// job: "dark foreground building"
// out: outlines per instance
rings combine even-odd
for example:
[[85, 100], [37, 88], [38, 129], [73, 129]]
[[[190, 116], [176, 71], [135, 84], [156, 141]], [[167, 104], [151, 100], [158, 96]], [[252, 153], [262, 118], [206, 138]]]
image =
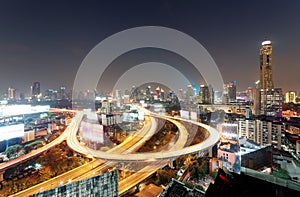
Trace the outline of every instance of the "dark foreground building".
[[221, 169], [219, 169], [217, 176], [214, 183], [209, 186], [205, 194], [205, 197], [261, 197], [259, 196], [268, 197], [293, 197], [300, 196], [300, 185], [292, 181], [279, 178], [253, 170], [246, 168], [242, 168], [241, 174], [228, 173]]

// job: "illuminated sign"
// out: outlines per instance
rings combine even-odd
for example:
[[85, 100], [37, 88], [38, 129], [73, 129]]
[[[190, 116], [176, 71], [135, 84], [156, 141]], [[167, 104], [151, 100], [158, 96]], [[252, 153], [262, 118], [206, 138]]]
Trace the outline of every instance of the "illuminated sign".
[[24, 124], [18, 124], [16, 125], [12, 125], [0, 127], [0, 141], [8, 140], [14, 138], [23, 137], [24, 135]]
[[27, 114], [40, 113], [44, 112], [48, 112], [50, 108], [50, 106], [48, 105], [40, 106], [22, 105], [6, 105], [4, 106], [0, 106], [0, 116], [13, 116]]
[[190, 117], [189, 111], [184, 110], [180, 110], [181, 119], [182, 118], [187, 119], [191, 118]]
[[104, 143], [104, 136], [103, 125], [98, 124], [94, 124], [82, 121], [81, 123], [81, 127], [82, 135], [83, 139], [84, 139], [99, 143]]
[[123, 115], [123, 122], [135, 122], [133, 121], [138, 120], [138, 118], [139, 114], [137, 113], [130, 113], [124, 112]]
[[191, 110], [190, 115], [191, 120], [193, 120], [197, 121], [198, 118], [197, 113], [198, 112], [192, 112]]

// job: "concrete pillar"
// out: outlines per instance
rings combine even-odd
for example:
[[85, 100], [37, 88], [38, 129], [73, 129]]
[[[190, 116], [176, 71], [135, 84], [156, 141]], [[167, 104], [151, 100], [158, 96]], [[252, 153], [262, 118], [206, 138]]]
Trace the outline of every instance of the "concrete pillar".
[[212, 147], [210, 148], [209, 149], [209, 157], [212, 157], [213, 155]]
[[169, 167], [173, 169], [174, 167], [174, 163], [173, 165], [174, 159], [171, 158], [169, 163]]
[[5, 171], [0, 171], [0, 181], [1, 183], [4, 179], [4, 175]]

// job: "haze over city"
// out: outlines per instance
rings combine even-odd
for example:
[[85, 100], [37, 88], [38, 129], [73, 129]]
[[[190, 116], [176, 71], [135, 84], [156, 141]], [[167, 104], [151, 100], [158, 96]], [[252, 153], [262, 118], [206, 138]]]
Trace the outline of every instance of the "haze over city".
[[273, 59], [273, 67], [274, 83], [276, 87], [282, 87], [284, 91], [292, 90], [299, 91], [300, 78], [297, 76], [300, 62], [298, 54], [300, 43], [298, 36], [300, 33], [299, 14], [300, 5], [299, 1], [290, 1], [286, 3], [276, 0], [271, 3], [266, 1], [253, 1], [249, 2], [231, 1], [190, 1], [186, 2], [180, 1], [135, 1], [125, 2], [117, 1], [107, 2], [53, 1], [42, 2], [38, 1], [10, 1], [2, 2], [0, 10], [1, 26], [0, 38], [1, 92], [6, 92], [8, 87], [11, 86], [21, 91], [28, 91], [33, 81], [40, 81], [42, 90], [50, 88], [56, 88], [62, 84], [71, 89], [78, 68], [84, 58], [95, 45], [110, 35], [126, 29], [138, 26], [155, 25], [173, 28], [192, 36], [206, 48], [216, 62], [225, 82], [237, 80], [237, 90], [244, 90], [249, 86], [253, 87], [259, 73], [259, 60], [258, 55], [261, 42], [266, 38], [272, 40], [274, 50]]

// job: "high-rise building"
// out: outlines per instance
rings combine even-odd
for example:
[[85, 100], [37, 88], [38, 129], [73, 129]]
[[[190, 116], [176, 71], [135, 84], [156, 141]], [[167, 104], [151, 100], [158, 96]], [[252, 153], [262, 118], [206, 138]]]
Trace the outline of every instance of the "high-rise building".
[[237, 101], [236, 100], [236, 80], [233, 81], [223, 85], [223, 95], [222, 102], [223, 104], [227, 104], [233, 102]]
[[59, 96], [58, 94], [59, 99], [66, 99], [66, 87], [64, 86], [60, 86], [59, 89]]
[[228, 96], [229, 102], [235, 102], [236, 100], [236, 80], [233, 81], [228, 83]]
[[187, 85], [186, 96], [186, 101], [188, 102], [192, 102], [193, 99], [195, 95], [194, 94], [193, 88], [192, 85]]
[[254, 91], [252, 87], [248, 87], [247, 90], [247, 97], [248, 101], [253, 102], [254, 100]]
[[265, 40], [262, 44], [261, 48], [260, 49], [260, 77], [259, 88], [256, 96], [258, 96], [259, 104], [259, 109], [256, 113], [256, 114], [269, 116], [281, 116], [282, 106], [282, 97], [283, 97], [281, 88], [274, 88], [274, 85], [272, 75], [272, 45], [270, 40]]
[[183, 89], [179, 89], [178, 92], [178, 98], [179, 100], [183, 100], [184, 98], [184, 94]]
[[8, 90], [7, 94], [7, 98], [8, 100], [12, 100], [16, 99], [16, 89], [15, 89], [11, 87], [9, 87]]
[[40, 82], [34, 82], [31, 88], [31, 91], [32, 97], [37, 98], [40, 94]]
[[253, 114], [258, 115], [260, 114], [260, 110], [259, 112], [260, 106], [260, 82], [259, 80], [255, 82], [255, 85], [253, 93], [253, 98], [254, 96], [253, 103]]
[[287, 93], [286, 91], [285, 98], [285, 103], [296, 103], [296, 92], [294, 91], [288, 91]]
[[201, 85], [200, 88], [199, 96], [199, 100], [198, 102], [202, 104], [212, 104], [213, 102], [213, 97], [212, 92], [213, 94], [212, 88], [211, 91], [209, 86]]
[[260, 88], [263, 89], [273, 89], [274, 87], [272, 75], [272, 48], [271, 41], [269, 40], [264, 40], [266, 41], [262, 42], [262, 45], [260, 49]]
[[282, 104], [283, 98], [282, 89], [280, 88], [276, 88], [274, 89], [260, 89], [260, 113], [261, 115], [272, 116], [281, 116], [282, 114]]
[[281, 149], [285, 146], [284, 142], [285, 136], [284, 130], [285, 132], [285, 128], [284, 124], [270, 121], [262, 120], [239, 120], [238, 124], [239, 134], [240, 137], [245, 137], [248, 139], [252, 140], [256, 143], [263, 146], [272, 145], [274, 148]]

